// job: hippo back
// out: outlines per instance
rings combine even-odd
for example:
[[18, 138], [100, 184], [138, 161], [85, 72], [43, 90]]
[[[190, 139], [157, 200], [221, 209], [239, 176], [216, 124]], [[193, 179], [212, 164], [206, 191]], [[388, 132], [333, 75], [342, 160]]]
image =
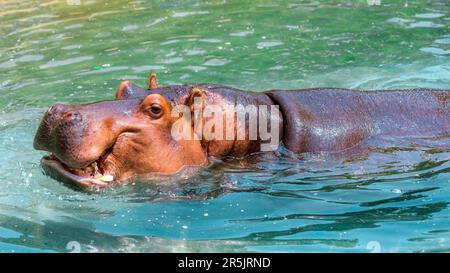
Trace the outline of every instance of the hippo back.
[[284, 135], [283, 140], [285, 147], [292, 151], [299, 152], [335, 151], [346, 149], [359, 144], [364, 140], [377, 135], [435, 135], [436, 133], [448, 135], [450, 130], [450, 112], [449, 107], [450, 91], [421, 89], [396, 91], [358, 91], [354, 90], [325, 88], [323, 89], [309, 89], [290, 91], [277, 90], [265, 92], [275, 103], [280, 105], [284, 121]]

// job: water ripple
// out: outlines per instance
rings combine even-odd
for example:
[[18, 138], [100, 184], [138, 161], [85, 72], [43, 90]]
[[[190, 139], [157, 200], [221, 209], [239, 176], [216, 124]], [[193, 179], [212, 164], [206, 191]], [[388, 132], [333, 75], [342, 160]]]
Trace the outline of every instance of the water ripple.
[[95, 57], [89, 56], [79, 56], [81, 57], [67, 58], [69, 59], [59, 60], [52, 60], [46, 63], [47, 64], [40, 65], [40, 68], [43, 69], [53, 68], [55, 67], [68, 65], [82, 62], [90, 60], [91, 60]]
[[166, 252], [194, 251], [255, 252], [261, 251], [352, 252], [368, 252], [375, 240], [383, 252], [449, 251], [449, 186], [450, 162], [449, 137], [414, 140], [386, 139], [387, 147], [371, 150], [369, 154], [345, 160], [335, 159], [323, 153], [296, 156], [281, 150], [278, 156], [257, 154], [241, 159], [215, 160], [210, 167], [189, 179], [173, 179], [151, 183], [140, 181], [90, 192], [76, 191], [43, 175], [38, 161], [46, 153], [32, 150], [33, 137], [41, 116], [52, 103], [80, 103], [114, 98], [115, 90], [122, 80], [133, 80], [145, 87], [149, 71], [157, 71], [160, 85], [202, 82], [214, 82], [248, 90], [293, 89], [324, 86], [367, 89], [428, 88], [448, 88], [450, 79], [448, 26], [450, 10], [445, 0], [430, 1], [426, 3], [391, 3], [374, 8], [355, 0], [344, 5], [331, 1], [270, 4], [265, 1], [256, 0], [253, 4], [204, 2], [136, 1], [129, 5], [117, 2], [82, 1], [77, 7], [53, 1], [42, 3], [0, 1], [0, 32], [6, 38], [0, 40], [0, 244], [0, 252], [21, 251], [68, 252], [68, 242], [78, 241], [83, 252], [128, 251]]

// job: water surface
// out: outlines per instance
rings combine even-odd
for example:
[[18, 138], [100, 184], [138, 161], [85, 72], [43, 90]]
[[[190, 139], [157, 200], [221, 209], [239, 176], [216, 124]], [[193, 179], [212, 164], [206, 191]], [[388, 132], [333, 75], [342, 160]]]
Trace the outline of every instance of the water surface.
[[219, 162], [192, 179], [159, 185], [127, 185], [92, 193], [76, 191], [43, 175], [38, 163], [43, 153], [32, 149], [33, 136], [43, 112], [55, 102], [76, 103], [113, 98], [115, 90], [122, 80], [129, 79], [145, 87], [148, 72], [156, 71], [162, 85], [195, 82], [213, 82], [256, 91], [278, 88], [303, 88], [325, 86], [366, 89], [386, 89], [428, 87], [448, 89], [450, 85], [450, 5], [448, 1], [381, 1], [381, 5], [368, 5], [367, 1], [145, 1], [118, 1], [68, 0], [39, 2], [5, 1], [0, 2], [0, 207], [0, 252], [135, 251], [156, 252], [215, 251], [371, 252], [419, 252], [450, 251], [450, 162], [449, 139], [387, 139], [388, 147], [346, 161], [332, 160], [325, 154], [308, 154], [300, 161], [287, 157], [273, 158], [254, 156], [241, 161]]

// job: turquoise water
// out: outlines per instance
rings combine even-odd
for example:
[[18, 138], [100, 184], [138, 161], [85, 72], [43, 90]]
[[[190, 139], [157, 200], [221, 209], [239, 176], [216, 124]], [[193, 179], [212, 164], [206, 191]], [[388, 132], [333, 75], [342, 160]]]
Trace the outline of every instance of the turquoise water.
[[368, 5], [367, 1], [164, 1], [45, 1], [24, 2], [0, 1], [0, 216], [0, 252], [134, 251], [139, 252], [235, 251], [352, 252], [419, 252], [450, 251], [450, 138], [419, 140], [388, 139], [389, 147], [355, 159], [344, 161], [331, 160], [322, 154], [304, 155], [302, 162], [286, 158], [274, 159], [254, 156], [243, 161], [218, 162], [211, 168], [187, 181], [150, 185], [141, 184], [121, 186], [92, 193], [73, 190], [43, 175], [38, 163], [43, 153], [32, 149], [33, 136], [43, 112], [55, 102], [76, 103], [112, 98], [121, 80], [129, 79], [145, 87], [148, 71], [156, 71], [161, 85], [195, 82], [214, 82], [250, 90], [330, 86], [346, 88], [379, 89], [426, 87], [450, 89], [450, 5], [448, 1], [381, 1], [381, 5]]

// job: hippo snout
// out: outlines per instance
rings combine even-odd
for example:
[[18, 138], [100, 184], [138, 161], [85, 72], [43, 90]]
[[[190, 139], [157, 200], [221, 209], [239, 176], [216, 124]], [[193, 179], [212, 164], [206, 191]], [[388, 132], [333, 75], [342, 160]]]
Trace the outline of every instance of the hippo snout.
[[35, 149], [47, 151], [57, 156], [61, 160], [66, 163], [75, 166], [81, 166], [86, 164], [87, 162], [80, 159], [75, 150], [77, 143], [83, 136], [86, 126], [83, 121], [83, 115], [78, 111], [69, 105], [59, 104], [55, 104], [47, 110], [41, 122], [36, 134], [34, 141], [34, 147]]
[[77, 111], [72, 110], [68, 105], [61, 104], [57, 103], [52, 106], [46, 111], [34, 140], [34, 148], [41, 150], [50, 150], [52, 140], [51, 136], [59, 129], [67, 129], [71, 126], [76, 127], [82, 120], [82, 115]]

